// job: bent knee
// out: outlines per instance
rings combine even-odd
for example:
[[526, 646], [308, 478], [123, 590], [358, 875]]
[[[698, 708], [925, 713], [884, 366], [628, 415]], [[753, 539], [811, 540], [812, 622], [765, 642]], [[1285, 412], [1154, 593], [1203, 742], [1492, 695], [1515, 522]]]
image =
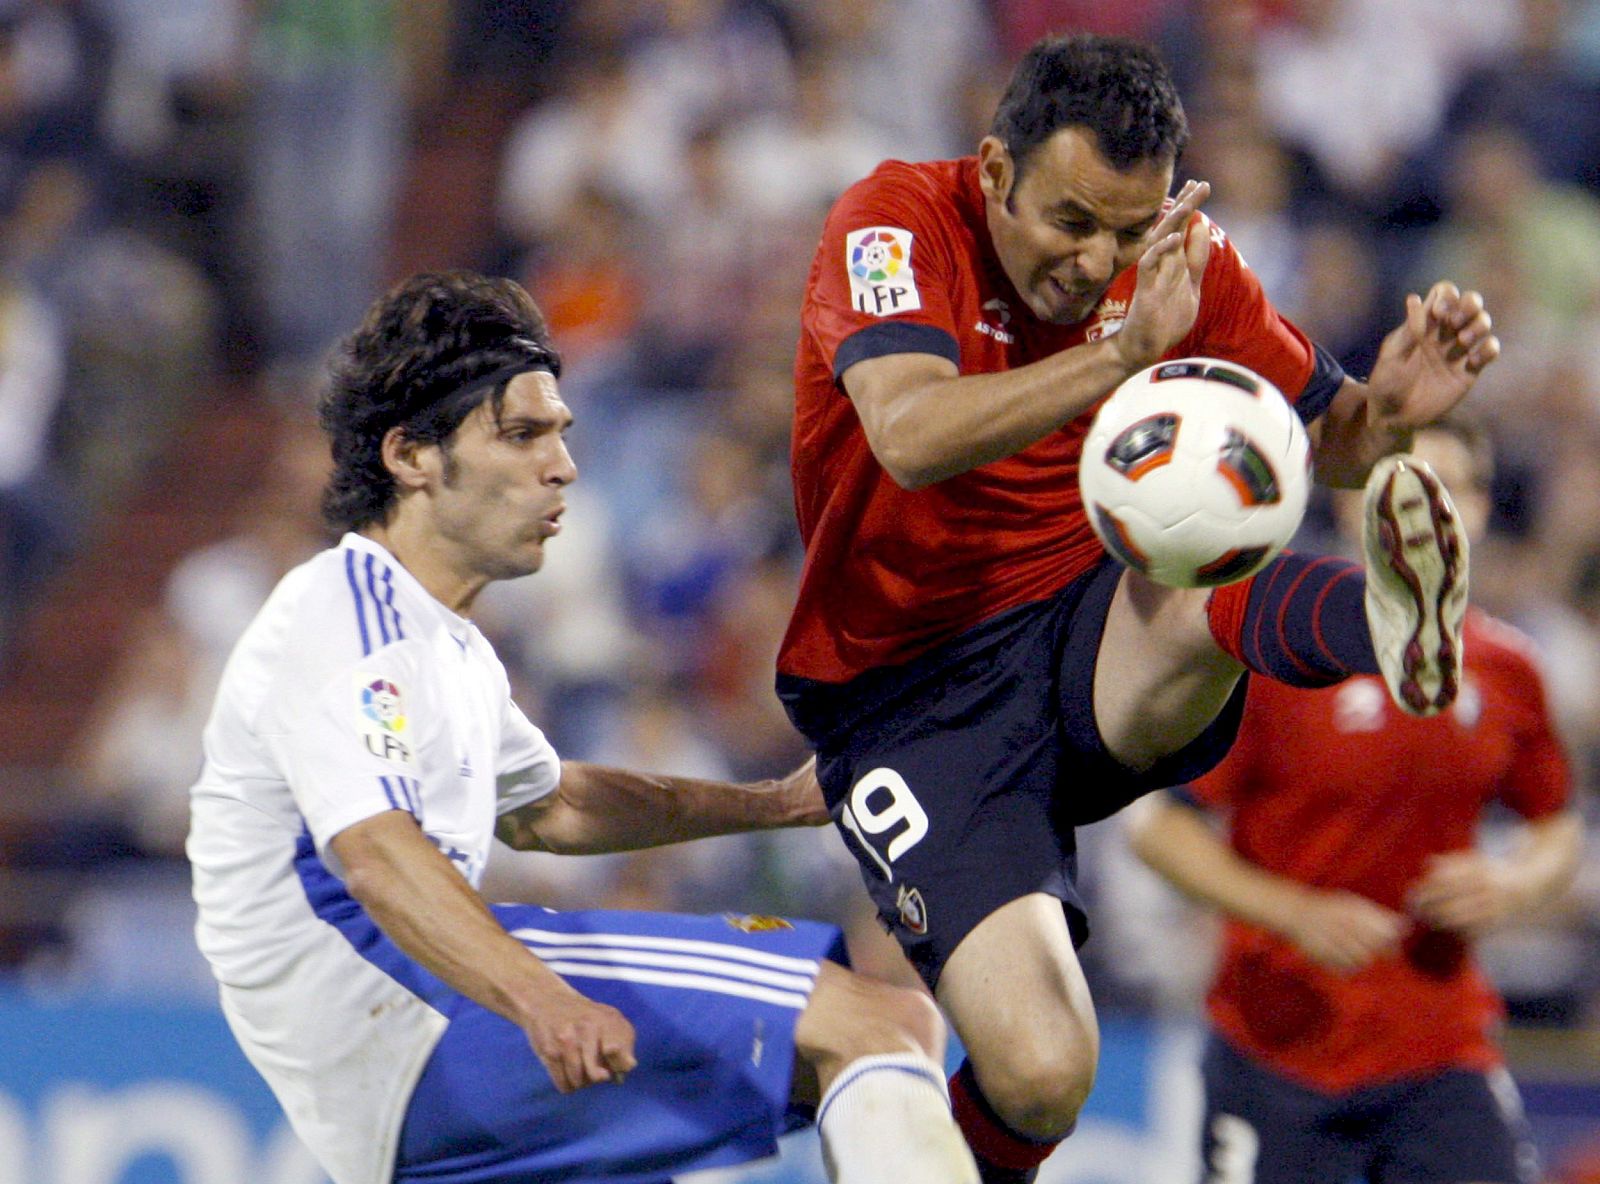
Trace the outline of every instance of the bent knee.
[[883, 1054], [917, 1053], [943, 1064], [947, 1028], [935, 1002], [923, 992], [865, 978], [826, 962], [810, 1001], [796, 1029], [796, 1039], [803, 1056], [820, 1067], [840, 1066], [859, 1057]]
[[1069, 1134], [1092, 1089], [1096, 1067], [1092, 1056], [1071, 1055], [1049, 1056], [1050, 1049], [1020, 1049], [1000, 1065], [975, 1066], [984, 1097], [1001, 1120], [1019, 1134], [1038, 1140], [1059, 1139]]

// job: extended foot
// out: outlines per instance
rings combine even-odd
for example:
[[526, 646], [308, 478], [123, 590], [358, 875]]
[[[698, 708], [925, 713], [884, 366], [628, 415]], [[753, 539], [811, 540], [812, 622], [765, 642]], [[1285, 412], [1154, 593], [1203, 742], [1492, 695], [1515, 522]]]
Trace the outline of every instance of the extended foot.
[[1462, 626], [1467, 600], [1468, 542], [1455, 507], [1443, 485], [1426, 463], [1408, 455], [1384, 457], [1374, 468], [1366, 484], [1364, 544], [1367, 577], [1365, 607], [1374, 648], [1382, 674], [1396, 703], [1411, 715], [1430, 716], [1451, 705], [1458, 693], [1462, 658]]

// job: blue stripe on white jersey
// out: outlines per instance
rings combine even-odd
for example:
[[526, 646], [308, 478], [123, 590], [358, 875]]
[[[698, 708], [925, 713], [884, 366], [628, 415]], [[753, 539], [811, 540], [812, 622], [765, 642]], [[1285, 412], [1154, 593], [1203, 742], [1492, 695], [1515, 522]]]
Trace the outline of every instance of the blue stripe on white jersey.
[[346, 550], [346, 577], [353, 596], [364, 656], [370, 654], [374, 648], [367, 622], [369, 598], [371, 605], [371, 613], [378, 632], [380, 646], [386, 646], [392, 641], [405, 639], [405, 633], [401, 616], [394, 604], [393, 570], [388, 564], [381, 564], [375, 555], [365, 555], [364, 572], [359, 575], [356, 569], [356, 553], [352, 550]]
[[411, 814], [421, 823], [422, 815], [420, 791], [420, 781], [414, 778], [393, 775], [378, 777], [387, 799], [395, 809], [405, 811]]
[[397, 638], [403, 640], [405, 635], [400, 614], [394, 605], [393, 570], [386, 566], [384, 570], [383, 579], [385, 590], [384, 602], [392, 617]]
[[375, 576], [376, 557], [368, 553], [365, 560], [365, 577], [366, 589], [371, 596], [380, 636], [381, 644], [386, 645], [392, 640], [386, 619], [382, 598], [379, 593]]
[[310, 832], [303, 829], [297, 841], [294, 864], [309, 904], [317, 917], [335, 927], [360, 955], [435, 1009], [446, 1013], [458, 996], [454, 990], [400, 950], [347, 891], [344, 883], [327, 869], [318, 855]]
[[370, 642], [365, 616], [362, 592], [355, 571], [355, 551], [347, 550], [345, 554], [346, 577], [353, 595], [355, 611], [361, 639], [363, 656], [370, 654], [372, 648]]

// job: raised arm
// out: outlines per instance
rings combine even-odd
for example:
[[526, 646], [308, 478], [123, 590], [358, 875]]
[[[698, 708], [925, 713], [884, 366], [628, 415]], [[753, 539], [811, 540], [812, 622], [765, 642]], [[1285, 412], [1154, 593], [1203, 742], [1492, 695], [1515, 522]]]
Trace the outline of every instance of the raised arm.
[[329, 845], [345, 871], [346, 887], [372, 919], [404, 952], [461, 993], [521, 1027], [561, 1093], [592, 1084], [621, 1079], [635, 1064], [633, 1027], [620, 1011], [583, 997], [504, 930], [480, 896], [418, 828], [410, 813], [391, 811], [370, 817], [336, 834]]
[[1480, 294], [1474, 291], [1461, 292], [1453, 283], [1439, 282], [1424, 298], [1408, 294], [1405, 320], [1386, 336], [1368, 382], [1348, 379], [1314, 430], [1316, 471], [1319, 482], [1336, 487], [1360, 488], [1373, 464], [1384, 455], [1409, 449], [1414, 430], [1441, 418], [1467, 395], [1482, 370], [1499, 356], [1500, 345]]
[[828, 823], [829, 817], [814, 771], [814, 761], [809, 760], [783, 778], [750, 783], [730, 783], [645, 773], [572, 761], [562, 762], [559, 786], [553, 794], [503, 814], [497, 825], [496, 836], [513, 848], [575, 854], [630, 850], [737, 832]]
[[1201, 812], [1162, 792], [1136, 804], [1127, 815], [1132, 850], [1147, 864], [1191, 898], [1286, 938], [1313, 961], [1335, 971], [1351, 972], [1395, 948], [1406, 927], [1403, 916], [1353, 892], [1316, 889], [1257, 866], [1244, 859], [1215, 832]]
[[858, 361], [840, 376], [875, 456], [896, 483], [913, 490], [1019, 452], [1088, 410], [1125, 378], [1152, 363], [1187, 334], [1198, 314], [1200, 281], [1209, 258], [1210, 236], [1194, 212], [1209, 193], [1207, 184], [1190, 182], [1155, 227], [1139, 262], [1136, 292], [1120, 332], [1096, 342], [1073, 347], [1026, 366], [1000, 373], [960, 375], [952, 362], [932, 354], [895, 354]]

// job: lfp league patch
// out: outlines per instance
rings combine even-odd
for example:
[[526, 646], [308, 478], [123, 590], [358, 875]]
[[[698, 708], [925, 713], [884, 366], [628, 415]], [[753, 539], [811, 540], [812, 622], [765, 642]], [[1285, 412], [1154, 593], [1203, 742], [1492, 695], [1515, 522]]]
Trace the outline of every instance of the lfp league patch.
[[853, 305], [858, 311], [880, 317], [918, 310], [922, 307], [912, 264], [913, 233], [898, 227], [870, 227], [847, 234], [845, 244], [846, 265]]
[[357, 712], [356, 719], [358, 733], [372, 755], [407, 765], [412, 762], [411, 731], [401, 690], [392, 680], [378, 675], [359, 673], [355, 676]]

